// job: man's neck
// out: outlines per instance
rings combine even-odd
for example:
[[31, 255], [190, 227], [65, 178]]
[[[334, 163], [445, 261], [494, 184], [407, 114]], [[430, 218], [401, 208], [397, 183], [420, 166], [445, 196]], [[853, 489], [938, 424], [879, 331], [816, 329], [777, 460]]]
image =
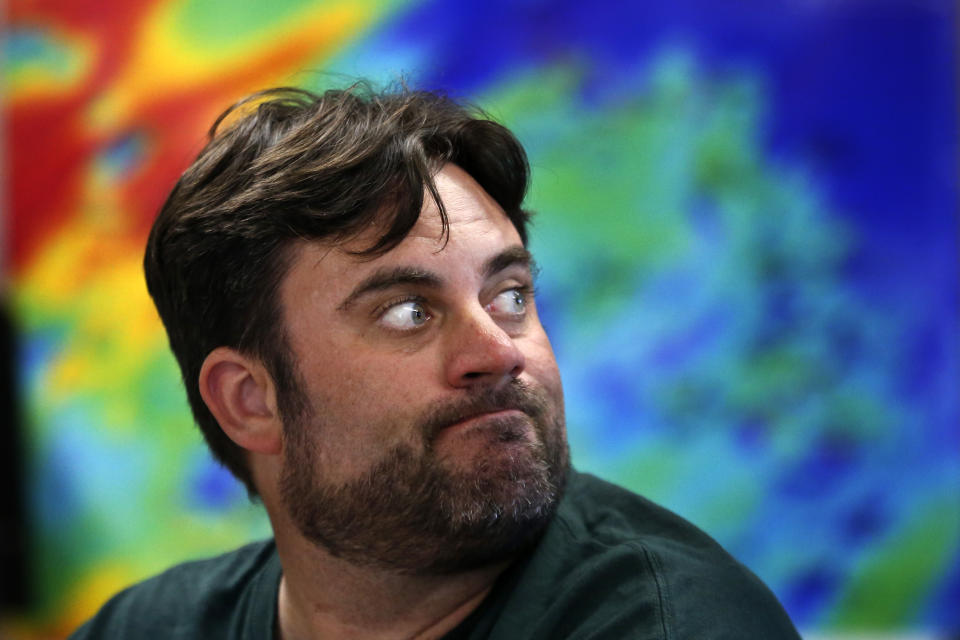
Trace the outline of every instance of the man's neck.
[[468, 572], [439, 576], [411, 576], [355, 565], [334, 557], [304, 541], [278, 538], [277, 543], [283, 571], [278, 600], [278, 629], [281, 640], [304, 640], [364, 637], [380, 639], [413, 638], [424, 640], [439, 638], [454, 628], [479, 606], [507, 565], [506, 563]]

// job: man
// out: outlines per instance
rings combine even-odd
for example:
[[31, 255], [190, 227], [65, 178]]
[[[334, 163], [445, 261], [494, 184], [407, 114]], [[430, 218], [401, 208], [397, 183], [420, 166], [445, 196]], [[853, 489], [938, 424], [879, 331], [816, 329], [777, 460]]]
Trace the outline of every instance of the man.
[[797, 638], [795, 630], [770, 591], [704, 534], [681, 519], [629, 492], [569, 470], [560, 376], [533, 299], [533, 262], [526, 245], [528, 167], [522, 147], [505, 128], [438, 95], [408, 90], [386, 95], [357, 87], [318, 96], [291, 88], [262, 92], [224, 114], [211, 130], [211, 140], [171, 193], [151, 230], [145, 260], [147, 282], [182, 370], [191, 407], [212, 451], [265, 505], [275, 537], [211, 560], [183, 565], [119, 594], [76, 634], [77, 638], [721, 638]]

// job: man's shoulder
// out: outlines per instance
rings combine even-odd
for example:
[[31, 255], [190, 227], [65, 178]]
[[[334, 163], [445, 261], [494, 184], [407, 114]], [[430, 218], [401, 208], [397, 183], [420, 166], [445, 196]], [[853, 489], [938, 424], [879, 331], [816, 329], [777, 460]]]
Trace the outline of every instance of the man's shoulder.
[[252, 608], [274, 609], [273, 602], [262, 602], [262, 595], [276, 590], [272, 574], [279, 579], [279, 565], [274, 542], [269, 540], [254, 543], [215, 557], [182, 563], [122, 591], [107, 602], [95, 616], [77, 630], [71, 640], [136, 637], [141, 638], [193, 638], [240, 637]]
[[712, 562], [721, 561], [737, 563], [716, 541], [692, 523], [670, 510], [630, 490], [586, 473], [572, 472], [568, 489], [558, 514], [557, 524], [566, 531], [569, 539], [589, 546], [594, 551], [605, 547], [618, 548], [622, 546], [633, 548], [638, 546], [664, 553], [679, 553], [693, 561], [700, 559]]
[[553, 637], [577, 637], [588, 630], [596, 638], [648, 637], [663, 638], [707, 637], [711, 638], [732, 637], [799, 638], [777, 599], [761, 581], [704, 532], [676, 514], [632, 492], [587, 474], [572, 473], [566, 494], [556, 518], [524, 570], [517, 595], [523, 603], [513, 615], [539, 608], [543, 621], [548, 621]]

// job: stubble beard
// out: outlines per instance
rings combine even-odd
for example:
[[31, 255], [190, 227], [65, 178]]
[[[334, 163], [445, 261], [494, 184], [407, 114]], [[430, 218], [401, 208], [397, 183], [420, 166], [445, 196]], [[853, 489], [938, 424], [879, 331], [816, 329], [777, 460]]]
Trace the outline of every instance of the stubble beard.
[[[545, 391], [517, 380], [497, 390], [484, 389], [468, 399], [431, 408], [417, 421], [424, 445], [418, 449], [409, 445], [398, 445], [361, 476], [345, 484], [329, 485], [316, 477], [316, 433], [321, 439], [323, 427], [314, 416], [305, 415], [286, 428], [287, 443], [280, 485], [281, 498], [293, 522], [305, 538], [335, 556], [353, 563], [406, 574], [437, 575], [469, 570], [508, 560], [534, 545], [553, 516], [563, 492], [569, 464], [562, 403], [552, 402]], [[441, 460], [433, 449], [434, 439], [443, 428], [469, 416], [504, 409], [520, 409], [501, 418], [490, 419], [482, 428], [506, 448], [491, 455], [478, 455], [467, 465], [452, 465]], [[530, 426], [536, 437], [529, 439]]]

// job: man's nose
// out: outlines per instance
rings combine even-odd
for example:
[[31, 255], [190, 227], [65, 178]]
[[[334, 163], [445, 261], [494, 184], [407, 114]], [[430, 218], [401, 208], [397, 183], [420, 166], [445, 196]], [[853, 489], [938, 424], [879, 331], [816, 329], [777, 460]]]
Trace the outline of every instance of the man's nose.
[[458, 316], [448, 338], [446, 370], [447, 381], [451, 386], [462, 388], [478, 385], [496, 386], [521, 374], [525, 366], [525, 357], [513, 338], [480, 306], [476, 306], [471, 312]]

